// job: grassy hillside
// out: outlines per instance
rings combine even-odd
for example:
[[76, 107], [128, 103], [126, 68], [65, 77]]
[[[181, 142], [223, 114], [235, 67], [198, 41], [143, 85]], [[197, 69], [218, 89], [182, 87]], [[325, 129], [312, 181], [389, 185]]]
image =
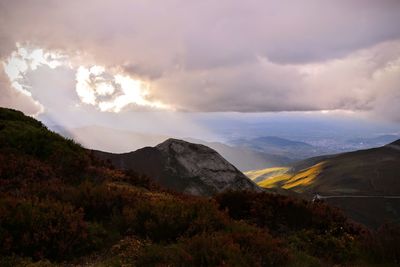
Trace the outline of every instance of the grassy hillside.
[[278, 175], [283, 174], [289, 170], [289, 168], [287, 167], [271, 167], [273, 168], [268, 168], [259, 170], [249, 171], [245, 172], [244, 174], [254, 181], [254, 182], [259, 183], [265, 180]]
[[384, 228], [376, 233], [351, 223], [341, 212], [322, 203], [314, 203], [283, 196], [250, 192], [229, 192], [210, 198], [191, 197], [160, 189], [147, 177], [114, 169], [110, 164], [97, 160], [91, 153], [74, 142], [49, 131], [39, 122], [16, 111], [0, 108], [0, 266], [58, 266], [62, 263], [68, 266], [297, 266], [328, 266], [336, 264], [366, 266], [371, 263], [395, 263], [399, 261], [399, 240], [393, 238], [400, 230], [392, 226]]
[[319, 192], [329, 194], [374, 194], [391, 195], [400, 194], [400, 186], [398, 173], [400, 173], [400, 151], [388, 146], [383, 147], [341, 154], [330, 158], [323, 158], [311, 166], [301, 169], [290, 169], [285, 173], [281, 175], [276, 175], [271, 179], [264, 181], [261, 185], [267, 187], [282, 187], [288, 189], [292, 189], [301, 192]]
[[321, 162], [309, 168], [302, 170], [297, 173], [293, 174], [287, 173], [276, 174], [269, 178], [258, 183], [261, 187], [268, 188], [274, 188], [293, 189], [297, 192], [304, 193], [304, 189], [316, 182], [316, 179], [321, 172], [324, 162]]
[[380, 198], [367, 199], [363, 198], [349, 198], [352, 196], [400, 196], [400, 149], [394, 143], [383, 147], [340, 154], [335, 156], [316, 158], [302, 162], [287, 171], [286, 173], [277, 175], [259, 183], [259, 185], [265, 188], [276, 188], [289, 189], [299, 193], [303, 193], [311, 195], [317, 192], [321, 195], [326, 196], [339, 196], [334, 198], [326, 198], [327, 202], [342, 208], [347, 214], [356, 220], [377, 227], [385, 221], [400, 222], [400, 199]]

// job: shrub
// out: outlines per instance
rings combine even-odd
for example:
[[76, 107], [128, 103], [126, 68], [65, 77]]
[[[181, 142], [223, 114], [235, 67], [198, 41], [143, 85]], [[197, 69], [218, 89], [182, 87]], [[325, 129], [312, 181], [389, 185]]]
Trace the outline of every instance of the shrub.
[[76, 187], [70, 188], [68, 192], [65, 195], [65, 200], [69, 202], [75, 206], [80, 207], [84, 210], [85, 214], [85, 219], [88, 220], [103, 221], [107, 220], [111, 217], [113, 213], [121, 213], [123, 206], [128, 203], [124, 203], [122, 194], [111, 189], [104, 184], [96, 184], [89, 181], [85, 181]]
[[400, 264], [400, 224], [390, 223], [386, 223], [378, 228], [377, 230], [365, 231], [363, 237], [362, 242], [363, 240], [362, 247], [363, 251], [371, 261], [372, 260], [376, 262], [383, 263]]
[[233, 219], [240, 220], [245, 220], [260, 227], [266, 227], [272, 232], [279, 234], [303, 229], [317, 229], [322, 232], [333, 229], [337, 229], [339, 234], [348, 229], [356, 230], [349, 225], [345, 216], [338, 210], [321, 203], [314, 203], [296, 199], [280, 195], [276, 195], [265, 193], [259, 193], [243, 191], [237, 191], [233, 192], [227, 192], [217, 195], [215, 198], [219, 205], [220, 209], [227, 210], [229, 214]]
[[279, 242], [264, 232], [258, 230], [245, 233], [216, 232], [210, 233], [205, 232], [194, 236], [180, 239], [177, 243], [166, 246], [162, 246], [158, 244], [152, 244], [144, 247], [136, 262], [138, 266], [281, 266], [288, 262], [288, 252], [279, 245]]
[[227, 222], [227, 217], [218, 210], [214, 202], [205, 200], [188, 199], [184, 201], [176, 198], [168, 198], [161, 201], [160, 200], [146, 201], [140, 203], [133, 209], [129, 207], [125, 209], [124, 214], [128, 225], [134, 233], [142, 237], [149, 238], [157, 243], [162, 241], [169, 242], [175, 241], [182, 236], [192, 236], [201, 232], [214, 231], [224, 228]]
[[227, 210], [230, 216], [237, 220], [244, 220], [249, 223], [268, 230], [276, 236], [287, 238], [289, 242], [296, 250], [305, 251], [311, 255], [331, 261], [340, 263], [350, 261], [355, 257], [357, 252], [356, 239], [360, 234], [360, 228], [348, 222], [343, 214], [336, 209], [328, 206], [323, 203], [313, 203], [301, 200], [298, 200], [283, 196], [264, 193], [242, 192], [227, 192], [216, 196], [216, 199], [219, 204], [220, 209]]
[[344, 263], [354, 260], [358, 253], [358, 248], [355, 238], [348, 234], [337, 236], [329, 232], [324, 233], [320, 233], [314, 230], [310, 229], [308, 230], [303, 230], [296, 232], [289, 236], [288, 241], [296, 250], [301, 251], [318, 258], [327, 260], [331, 262], [338, 263]]
[[3, 242], [0, 245], [0, 250], [1, 254], [16, 253], [25, 256], [33, 257], [35, 259], [47, 258], [52, 259], [59, 259], [70, 255], [83, 247], [87, 239], [87, 225], [83, 220], [83, 214], [82, 210], [77, 210], [68, 204], [57, 202], [52, 200], [22, 199], [14, 199], [10, 197], [0, 199], [0, 238]]

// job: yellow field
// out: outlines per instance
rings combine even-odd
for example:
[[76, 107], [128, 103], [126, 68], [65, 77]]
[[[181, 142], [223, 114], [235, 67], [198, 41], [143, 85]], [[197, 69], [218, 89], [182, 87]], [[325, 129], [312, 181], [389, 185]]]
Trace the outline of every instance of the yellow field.
[[289, 174], [282, 174], [271, 177], [262, 181], [257, 184], [260, 186], [266, 188], [275, 188], [292, 189], [296, 187], [298, 188], [303, 186], [307, 186], [312, 184], [320, 173], [322, 169], [324, 161], [313, 166], [298, 173], [293, 175]]
[[272, 167], [274, 168], [269, 168], [258, 170], [250, 171], [243, 173], [252, 180], [257, 183], [259, 183], [267, 179], [270, 179], [275, 176], [284, 174], [289, 168], [285, 167]]

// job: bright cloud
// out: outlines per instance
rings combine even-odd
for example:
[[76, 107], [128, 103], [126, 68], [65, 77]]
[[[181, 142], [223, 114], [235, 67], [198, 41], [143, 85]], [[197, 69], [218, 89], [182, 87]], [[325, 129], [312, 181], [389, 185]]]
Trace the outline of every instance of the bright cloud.
[[158, 109], [169, 109], [170, 107], [159, 101], [154, 101], [147, 99], [149, 95], [149, 84], [140, 80], [134, 79], [126, 75], [107, 73], [105, 67], [95, 65], [90, 68], [86, 68], [82, 66], [79, 67], [76, 73], [76, 91], [82, 102], [88, 104], [99, 107], [100, 111], [119, 112], [124, 108], [130, 105], [133, 105]]
[[[104, 66], [94, 65], [89, 68], [82, 66], [76, 67], [76, 83], [75, 90], [82, 103], [97, 107], [100, 111], [119, 112], [124, 108], [130, 105], [135, 105], [149, 108], [160, 109], [169, 109], [169, 106], [159, 101], [154, 101], [147, 98], [150, 96], [149, 88], [149, 84], [143, 81], [134, 79], [129, 76], [111, 72], [107, 72]], [[67, 66], [74, 70], [73, 64], [67, 56], [54, 52], [48, 51], [38, 48], [30, 48], [24, 47], [17, 43], [17, 50], [12, 52], [10, 56], [3, 62], [4, 71], [14, 89], [31, 98], [34, 103], [41, 104], [34, 99], [29, 89], [29, 82], [24, 79], [28, 72], [34, 72], [39, 66], [43, 65], [53, 69], [63, 66]], [[45, 109], [42, 105], [41, 112]], [[74, 58], [73, 60], [80, 62]]]
[[52, 52], [44, 52], [43, 49], [31, 49], [24, 47], [17, 43], [16, 46], [17, 50], [12, 52], [10, 56], [3, 62], [4, 70], [8, 77], [13, 87], [26, 95], [31, 96], [30, 92], [26, 88], [30, 86], [21, 83], [25, 74], [29, 71], [33, 71], [37, 69], [41, 65], [46, 65], [53, 69], [64, 64], [62, 60], [66, 57], [58, 53]]

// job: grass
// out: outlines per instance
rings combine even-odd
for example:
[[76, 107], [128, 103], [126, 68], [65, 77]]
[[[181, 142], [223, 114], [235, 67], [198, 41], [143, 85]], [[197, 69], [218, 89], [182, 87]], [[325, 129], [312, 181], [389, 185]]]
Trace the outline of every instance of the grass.
[[249, 171], [245, 172], [244, 174], [252, 180], [257, 183], [259, 183], [267, 179], [270, 179], [278, 175], [284, 174], [289, 168], [287, 167], [271, 167], [273, 168], [268, 168], [259, 170]]
[[273, 188], [294, 189], [298, 192], [302, 192], [301, 187], [306, 187], [314, 183], [321, 172], [324, 165], [324, 161], [302, 171], [298, 173], [292, 175], [292, 174], [285, 173], [280, 175], [275, 176], [258, 183], [259, 186], [266, 188]]

